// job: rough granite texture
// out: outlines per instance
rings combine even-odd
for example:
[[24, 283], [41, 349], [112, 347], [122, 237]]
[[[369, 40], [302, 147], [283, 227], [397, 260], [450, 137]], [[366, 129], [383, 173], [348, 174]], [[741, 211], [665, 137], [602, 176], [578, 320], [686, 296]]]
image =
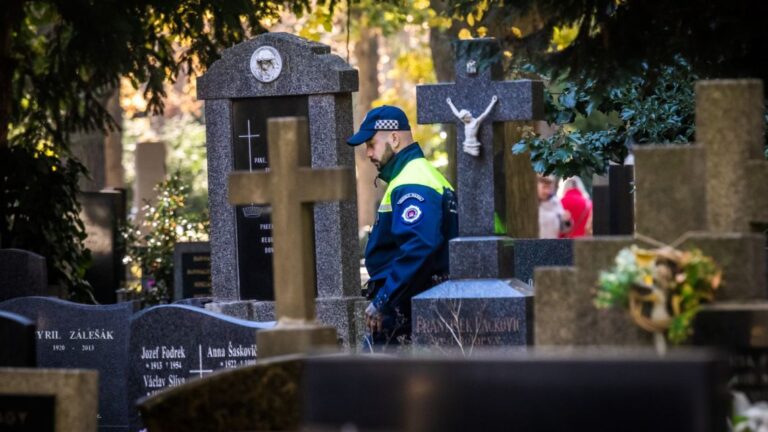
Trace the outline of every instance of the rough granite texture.
[[480, 280], [453, 280], [445, 282], [412, 298], [412, 339], [415, 347], [428, 347], [430, 351], [452, 351], [458, 349], [467, 356], [473, 351], [489, 347], [522, 346], [533, 344], [533, 294], [529, 287], [517, 279], [504, 280], [496, 279], [484, 279]]
[[535, 279], [538, 285], [534, 303], [535, 328], [534, 333], [536, 346], [549, 345], [568, 345], [577, 339], [578, 331], [574, 325], [579, 319], [579, 310], [575, 307], [568, 307], [568, 305], [578, 304], [581, 293], [576, 287], [576, 269], [572, 267], [552, 267], [544, 266], [535, 269]]
[[565, 266], [573, 264], [573, 240], [569, 239], [515, 239], [513, 247], [514, 251], [514, 277], [526, 283], [535, 289], [534, 284], [534, 268], [541, 266]]
[[304, 366], [304, 360], [296, 355], [277, 359], [258, 360], [256, 364], [231, 370], [218, 371], [208, 376], [163, 391], [139, 402], [139, 407], [146, 426], [153, 432], [198, 431], [260, 431], [299, 430], [301, 421], [300, 392]]
[[[127, 428], [128, 420], [126, 392], [128, 363], [126, 356], [129, 336], [129, 321], [136, 305], [132, 303], [122, 303], [110, 305], [85, 305], [47, 297], [26, 297], [0, 302], [0, 310], [12, 312], [26, 317], [36, 322], [37, 331], [42, 331], [42, 337], [37, 340], [37, 363], [39, 367], [56, 368], [87, 369], [97, 370], [99, 374], [99, 411], [101, 427]], [[101, 338], [97, 338], [88, 331], [97, 331]], [[91, 349], [83, 350], [83, 345], [91, 346]], [[63, 349], [55, 348], [64, 345]]]
[[450, 274], [451, 279], [502, 279], [512, 277], [514, 273], [513, 239], [506, 237], [498, 237], [459, 237], [449, 241], [449, 252]]
[[[198, 82], [198, 98], [206, 100], [206, 120], [209, 173], [209, 198], [211, 219], [212, 279], [215, 303], [206, 305], [207, 309], [249, 319], [274, 317], [274, 305], [270, 302], [241, 301], [239, 289], [235, 213], [227, 198], [227, 178], [233, 167], [231, 98], [257, 98], [271, 96], [308, 95], [310, 144], [313, 168], [354, 167], [354, 150], [345, 144], [345, 139], [353, 133], [351, 92], [358, 90], [357, 71], [331, 52], [329, 47], [283, 33], [266, 33], [225, 51], [223, 55]], [[333, 298], [358, 295], [360, 287], [357, 229], [357, 207], [354, 199], [350, 201], [315, 204], [314, 210], [315, 228], [317, 293], [319, 298]], [[277, 49], [282, 58], [283, 68], [279, 77], [271, 83], [260, 83], [249, 71], [250, 54], [263, 45], [269, 45]], [[329, 320], [338, 321], [342, 316]]]
[[[55, 397], [55, 421], [54, 426], [56, 431], [96, 432], [97, 426], [99, 383], [99, 373], [93, 370], [71, 369], [67, 370], [61, 369], [0, 368], [0, 395], [50, 395]], [[7, 430], [18, 430], [12, 427]]]
[[[163, 389], [206, 376], [215, 370], [239, 367], [254, 363], [260, 354], [257, 345], [257, 331], [274, 327], [274, 322], [260, 323], [238, 319], [204, 310], [196, 307], [181, 305], [162, 305], [143, 310], [131, 319], [131, 333], [128, 352], [128, 403], [132, 404], [137, 400]], [[131, 430], [141, 430], [141, 421], [137, 410], [130, 409]]]
[[355, 304], [363, 298], [359, 297], [318, 298], [316, 309], [318, 322], [335, 327], [336, 328], [340, 346], [347, 350], [356, 344], [357, 335], [361, 332], [357, 327], [357, 323], [355, 317]]
[[17, 249], [0, 249], [0, 301], [18, 297], [41, 295], [46, 295], [48, 283], [47, 276], [46, 259], [42, 256], [25, 250]]
[[755, 231], [753, 224], [768, 224], [768, 195], [756, 193], [768, 183], [768, 162], [763, 157], [764, 139], [764, 106], [763, 83], [759, 80], [715, 80], [711, 81], [701, 81], [696, 84], [696, 141], [706, 147], [706, 190], [708, 202], [707, 211], [708, 230], [716, 232], [746, 232]]
[[[357, 211], [356, 194], [351, 200], [340, 202], [319, 203], [314, 205], [317, 292], [319, 298], [330, 297], [353, 296], [359, 295], [360, 285], [357, 224]], [[312, 150], [312, 168], [350, 167], [354, 169], [354, 152], [346, 143], [346, 138], [353, 134], [352, 119], [352, 103], [350, 93], [331, 95], [314, 95], [309, 97], [309, 113], [310, 139]]]
[[235, 207], [228, 203], [228, 175], [234, 167], [234, 155], [232, 149], [232, 119], [231, 102], [227, 100], [210, 100], [205, 102], [206, 134], [207, 156], [209, 179], [208, 183], [209, 193], [209, 208], [211, 224], [210, 228], [212, 287], [214, 298], [218, 301], [235, 300], [239, 299], [239, 284], [237, 268], [237, 255]]
[[636, 174], [635, 172], [636, 192], [635, 212], [636, 216], [636, 232], [662, 242], [671, 243], [688, 231], [702, 231], [706, 229], [706, 212], [701, 210], [706, 202], [706, 184], [700, 180], [705, 178], [705, 156], [703, 147], [697, 146], [665, 145], [667, 146], [637, 146], [635, 152]]
[[[417, 86], [417, 122], [421, 124], [442, 123], [455, 123], [457, 127], [457, 142], [449, 145], [457, 145], [457, 166], [458, 178], [457, 189], [459, 201], [459, 236], [481, 236], [494, 234], [494, 210], [503, 216], [504, 209], [503, 200], [504, 192], [503, 155], [506, 150], [503, 140], [504, 133], [501, 122], [510, 121], [536, 120], [543, 118], [543, 85], [541, 81], [522, 80], [518, 81], [502, 81], [502, 71], [500, 62], [487, 63], [476, 55], [480, 52], [485, 52], [491, 56], [499, 52], [498, 42], [491, 38], [457, 41], [455, 47], [456, 82]], [[477, 118], [486, 108], [495, 94], [500, 99], [480, 127], [477, 138], [481, 143], [480, 156], [474, 157], [460, 150], [464, 139], [464, 125], [455, 116], [446, 102], [449, 96], [458, 110], [467, 109]], [[466, 64], [470, 58], [480, 60], [477, 75], [467, 75]]]
[[[273, 96], [302, 95], [336, 93], [350, 93], [358, 90], [358, 72], [338, 56], [330, 53], [330, 47], [316, 42], [312, 42], [287, 33], [264, 33], [256, 37], [226, 50], [222, 54], [222, 58], [214, 63], [203, 76], [197, 79], [197, 97], [202, 100]], [[259, 82], [250, 72], [250, 61], [252, 53], [258, 48], [266, 45], [274, 47], [279, 53], [282, 59], [282, 71], [275, 81], [268, 83]]]

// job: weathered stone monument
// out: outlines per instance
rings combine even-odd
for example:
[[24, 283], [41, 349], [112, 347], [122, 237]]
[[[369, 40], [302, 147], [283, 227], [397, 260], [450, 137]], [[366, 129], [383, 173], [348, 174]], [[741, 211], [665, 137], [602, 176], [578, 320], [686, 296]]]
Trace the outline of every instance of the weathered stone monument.
[[[507, 193], [505, 189], [504, 154], [510, 150], [504, 142], [503, 121], [532, 120], [543, 118], [543, 84], [539, 81], [497, 81], [501, 78], [500, 47], [494, 39], [460, 40], [456, 46], [456, 83], [417, 86], [418, 123], [457, 122], [458, 140], [464, 151], [458, 151], [458, 185], [459, 237], [449, 242], [450, 280], [415, 297], [412, 302], [413, 316], [413, 339], [415, 344], [445, 348], [458, 347], [466, 354], [471, 346], [460, 341], [468, 341], [487, 346], [522, 345], [532, 342], [531, 317], [533, 294], [528, 286], [519, 281], [511, 279], [514, 275], [513, 239], [498, 235], [505, 219]], [[494, 304], [490, 309], [482, 305]]]
[[230, 175], [230, 201], [234, 204], [250, 203], [261, 204], [271, 204], [273, 217], [272, 225], [275, 239], [273, 267], [274, 271], [277, 324], [275, 328], [258, 333], [259, 344], [262, 348], [262, 357], [306, 352], [321, 347], [334, 347], [336, 339], [335, 327], [319, 325], [315, 321], [316, 311], [314, 293], [315, 285], [312, 222], [312, 203], [323, 201], [336, 201], [348, 199], [355, 194], [354, 171], [349, 168], [312, 169], [309, 165], [310, 157], [306, 144], [307, 122], [304, 118], [271, 118], [268, 123], [269, 154], [272, 161], [267, 172], [236, 172]]
[[592, 304], [599, 271], [610, 268], [618, 251], [634, 243], [655, 247], [660, 243], [671, 244], [684, 248], [697, 247], [716, 261], [723, 268], [723, 286], [718, 290], [716, 300], [766, 299], [765, 237], [760, 230], [768, 221], [768, 163], [762, 157], [764, 123], [762, 82], [754, 80], [699, 81], [696, 86], [696, 144], [687, 146], [648, 146], [635, 149], [635, 176], [636, 190], [635, 209], [636, 235], [574, 240], [574, 267], [539, 268], [536, 272], [536, 343], [548, 345], [634, 345], [651, 343], [651, 336], [634, 325], [624, 310], [596, 310]]
[[[274, 243], [272, 229], [274, 220], [270, 206], [248, 202], [234, 207], [228, 202], [229, 188], [226, 177], [234, 170], [255, 171], [267, 169], [272, 155], [268, 152], [267, 119], [272, 117], [299, 116], [308, 118], [308, 136], [302, 153], [310, 156], [312, 168], [354, 167], [353, 151], [345, 143], [345, 138], [352, 134], [352, 92], [357, 90], [357, 72], [339, 57], [330, 53], [330, 47], [284, 33], [267, 33], [226, 50], [220, 60], [213, 64], [206, 74], [198, 79], [198, 98], [205, 100], [209, 179], [209, 200], [211, 219], [211, 265], [214, 301], [207, 308], [243, 318], [265, 321], [274, 320], [274, 277], [272, 270]], [[351, 201], [316, 203], [312, 212], [316, 281], [317, 309], [319, 321], [337, 326], [341, 338], [347, 343], [353, 336], [353, 301], [359, 299], [360, 283], [355, 197]]]

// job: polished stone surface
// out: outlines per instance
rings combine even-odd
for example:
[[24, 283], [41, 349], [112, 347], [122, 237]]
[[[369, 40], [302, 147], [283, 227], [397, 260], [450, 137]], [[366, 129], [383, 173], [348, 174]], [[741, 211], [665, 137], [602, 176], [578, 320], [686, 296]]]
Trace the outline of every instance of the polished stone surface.
[[100, 427], [106, 428], [127, 429], [128, 421], [126, 391], [129, 362], [127, 358], [129, 333], [129, 321], [135, 307], [134, 303], [122, 303], [111, 305], [85, 305], [47, 297], [26, 297], [0, 302], [0, 310], [9, 311], [26, 317], [36, 323], [37, 349], [37, 366], [45, 368], [93, 369], [99, 372], [99, 405]]
[[0, 301], [18, 297], [41, 295], [45, 295], [47, 291], [48, 281], [47, 274], [46, 259], [42, 256], [26, 250], [16, 249], [0, 249]]

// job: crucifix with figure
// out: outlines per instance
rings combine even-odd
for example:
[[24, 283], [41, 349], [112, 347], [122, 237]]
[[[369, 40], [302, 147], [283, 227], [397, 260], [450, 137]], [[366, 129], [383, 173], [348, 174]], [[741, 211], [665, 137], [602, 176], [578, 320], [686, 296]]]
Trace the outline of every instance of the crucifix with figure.
[[504, 143], [503, 122], [543, 119], [543, 82], [530, 80], [498, 81], [502, 76], [501, 60], [502, 55], [498, 42], [490, 38], [457, 41], [456, 46], [456, 82], [417, 86], [417, 122], [421, 124], [442, 123], [455, 123], [457, 128], [457, 145], [463, 145], [464, 151], [457, 150], [457, 187], [459, 207], [459, 236], [489, 236], [494, 234], [497, 217], [504, 220], [505, 202], [504, 153], [510, 151], [511, 143]]
[[229, 201], [233, 204], [271, 204], [272, 210], [274, 283], [277, 323], [275, 329], [263, 330], [257, 333], [257, 344], [260, 357], [306, 352], [323, 347], [331, 347], [337, 345], [336, 332], [333, 327], [320, 325], [315, 320], [315, 294], [314, 235], [312, 227], [312, 203], [324, 201], [339, 201], [351, 198], [355, 192], [354, 172], [349, 168], [311, 169], [306, 118], [284, 117], [269, 119], [267, 128], [269, 163], [268, 171], [234, 172], [229, 176]]

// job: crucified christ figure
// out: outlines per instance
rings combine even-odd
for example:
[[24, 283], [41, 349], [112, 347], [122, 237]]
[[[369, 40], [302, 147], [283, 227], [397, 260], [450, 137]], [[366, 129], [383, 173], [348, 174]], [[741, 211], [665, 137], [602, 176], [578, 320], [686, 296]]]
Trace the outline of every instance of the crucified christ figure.
[[494, 95], [485, 111], [478, 117], [474, 118], [470, 111], [465, 109], [459, 111], [452, 103], [451, 98], [447, 98], [446, 101], [454, 114], [458, 118], [464, 123], [464, 134], [463, 151], [473, 156], [478, 156], [480, 149], [480, 143], [477, 138], [477, 134], [480, 126], [483, 121], [491, 111], [498, 99], [498, 97]]

